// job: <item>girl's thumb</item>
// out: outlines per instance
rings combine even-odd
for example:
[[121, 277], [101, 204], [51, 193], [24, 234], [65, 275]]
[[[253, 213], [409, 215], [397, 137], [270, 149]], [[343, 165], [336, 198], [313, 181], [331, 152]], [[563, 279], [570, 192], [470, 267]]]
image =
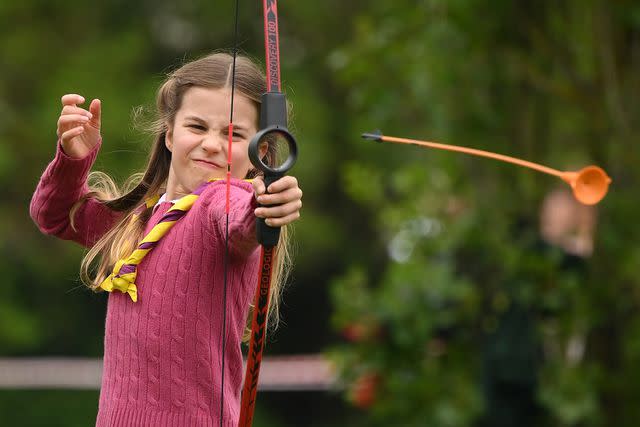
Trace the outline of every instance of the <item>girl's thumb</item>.
[[90, 105], [89, 110], [92, 115], [90, 122], [93, 126], [99, 129], [100, 129], [101, 119], [101, 101], [98, 99], [93, 99]]

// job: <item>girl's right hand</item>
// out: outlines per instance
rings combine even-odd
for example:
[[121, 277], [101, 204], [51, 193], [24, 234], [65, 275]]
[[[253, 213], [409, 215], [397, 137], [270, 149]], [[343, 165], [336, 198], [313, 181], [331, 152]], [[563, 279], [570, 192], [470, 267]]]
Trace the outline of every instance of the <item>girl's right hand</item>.
[[65, 154], [73, 158], [84, 158], [89, 154], [100, 141], [101, 107], [100, 99], [93, 99], [89, 107], [89, 111], [76, 106], [85, 102], [85, 98], [77, 94], [67, 94], [61, 97], [63, 108], [57, 124], [57, 135], [60, 140]]

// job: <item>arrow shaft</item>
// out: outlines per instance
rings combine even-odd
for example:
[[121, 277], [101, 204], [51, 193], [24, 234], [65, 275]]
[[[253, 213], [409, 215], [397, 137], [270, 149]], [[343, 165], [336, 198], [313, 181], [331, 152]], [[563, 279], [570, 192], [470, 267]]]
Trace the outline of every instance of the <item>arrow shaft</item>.
[[411, 139], [386, 136], [381, 136], [379, 140], [392, 143], [416, 145], [424, 147], [464, 153], [466, 154], [493, 159], [514, 164], [558, 177], [562, 177], [563, 173], [561, 171], [528, 161], [501, 154], [471, 148], [433, 142]]

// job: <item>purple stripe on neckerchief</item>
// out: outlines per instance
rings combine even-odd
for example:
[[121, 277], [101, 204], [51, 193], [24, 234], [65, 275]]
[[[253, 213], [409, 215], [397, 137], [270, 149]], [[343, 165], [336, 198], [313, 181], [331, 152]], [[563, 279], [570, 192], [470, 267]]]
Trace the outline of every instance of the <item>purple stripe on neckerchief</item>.
[[[178, 209], [172, 210], [171, 209], [157, 222], [159, 223], [163, 222], [176, 221], [180, 219], [185, 215], [187, 211], [183, 211]], [[192, 194], [193, 195], [200, 196], [201, 194], [210, 182], [205, 182], [198, 187]]]
[[177, 210], [171, 210], [164, 214], [164, 215], [160, 220], [158, 223], [165, 222], [176, 221], [183, 217], [186, 213], [186, 211], [184, 211], [176, 209]]
[[153, 248], [157, 245], [158, 241], [152, 241], [148, 242], [145, 242], [141, 243], [138, 247], [138, 249], [143, 250], [149, 250]]
[[124, 264], [120, 269], [118, 272], [118, 275], [123, 275], [135, 272], [136, 270], [136, 265], [132, 264]]

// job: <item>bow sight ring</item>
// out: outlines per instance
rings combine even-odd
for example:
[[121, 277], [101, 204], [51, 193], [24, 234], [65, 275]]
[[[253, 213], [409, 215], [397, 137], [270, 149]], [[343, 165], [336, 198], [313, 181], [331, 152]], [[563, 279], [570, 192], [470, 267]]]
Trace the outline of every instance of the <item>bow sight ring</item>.
[[[286, 129], [276, 125], [260, 130], [252, 139], [249, 146], [249, 156], [250, 160], [254, 166], [265, 174], [265, 180], [268, 176], [273, 177], [280, 177], [287, 173], [293, 166], [297, 159], [297, 144], [292, 134]], [[260, 146], [275, 140], [282, 140], [283, 138], [286, 141], [288, 146], [289, 154], [287, 158], [282, 164], [272, 167], [264, 163], [260, 156]]]

